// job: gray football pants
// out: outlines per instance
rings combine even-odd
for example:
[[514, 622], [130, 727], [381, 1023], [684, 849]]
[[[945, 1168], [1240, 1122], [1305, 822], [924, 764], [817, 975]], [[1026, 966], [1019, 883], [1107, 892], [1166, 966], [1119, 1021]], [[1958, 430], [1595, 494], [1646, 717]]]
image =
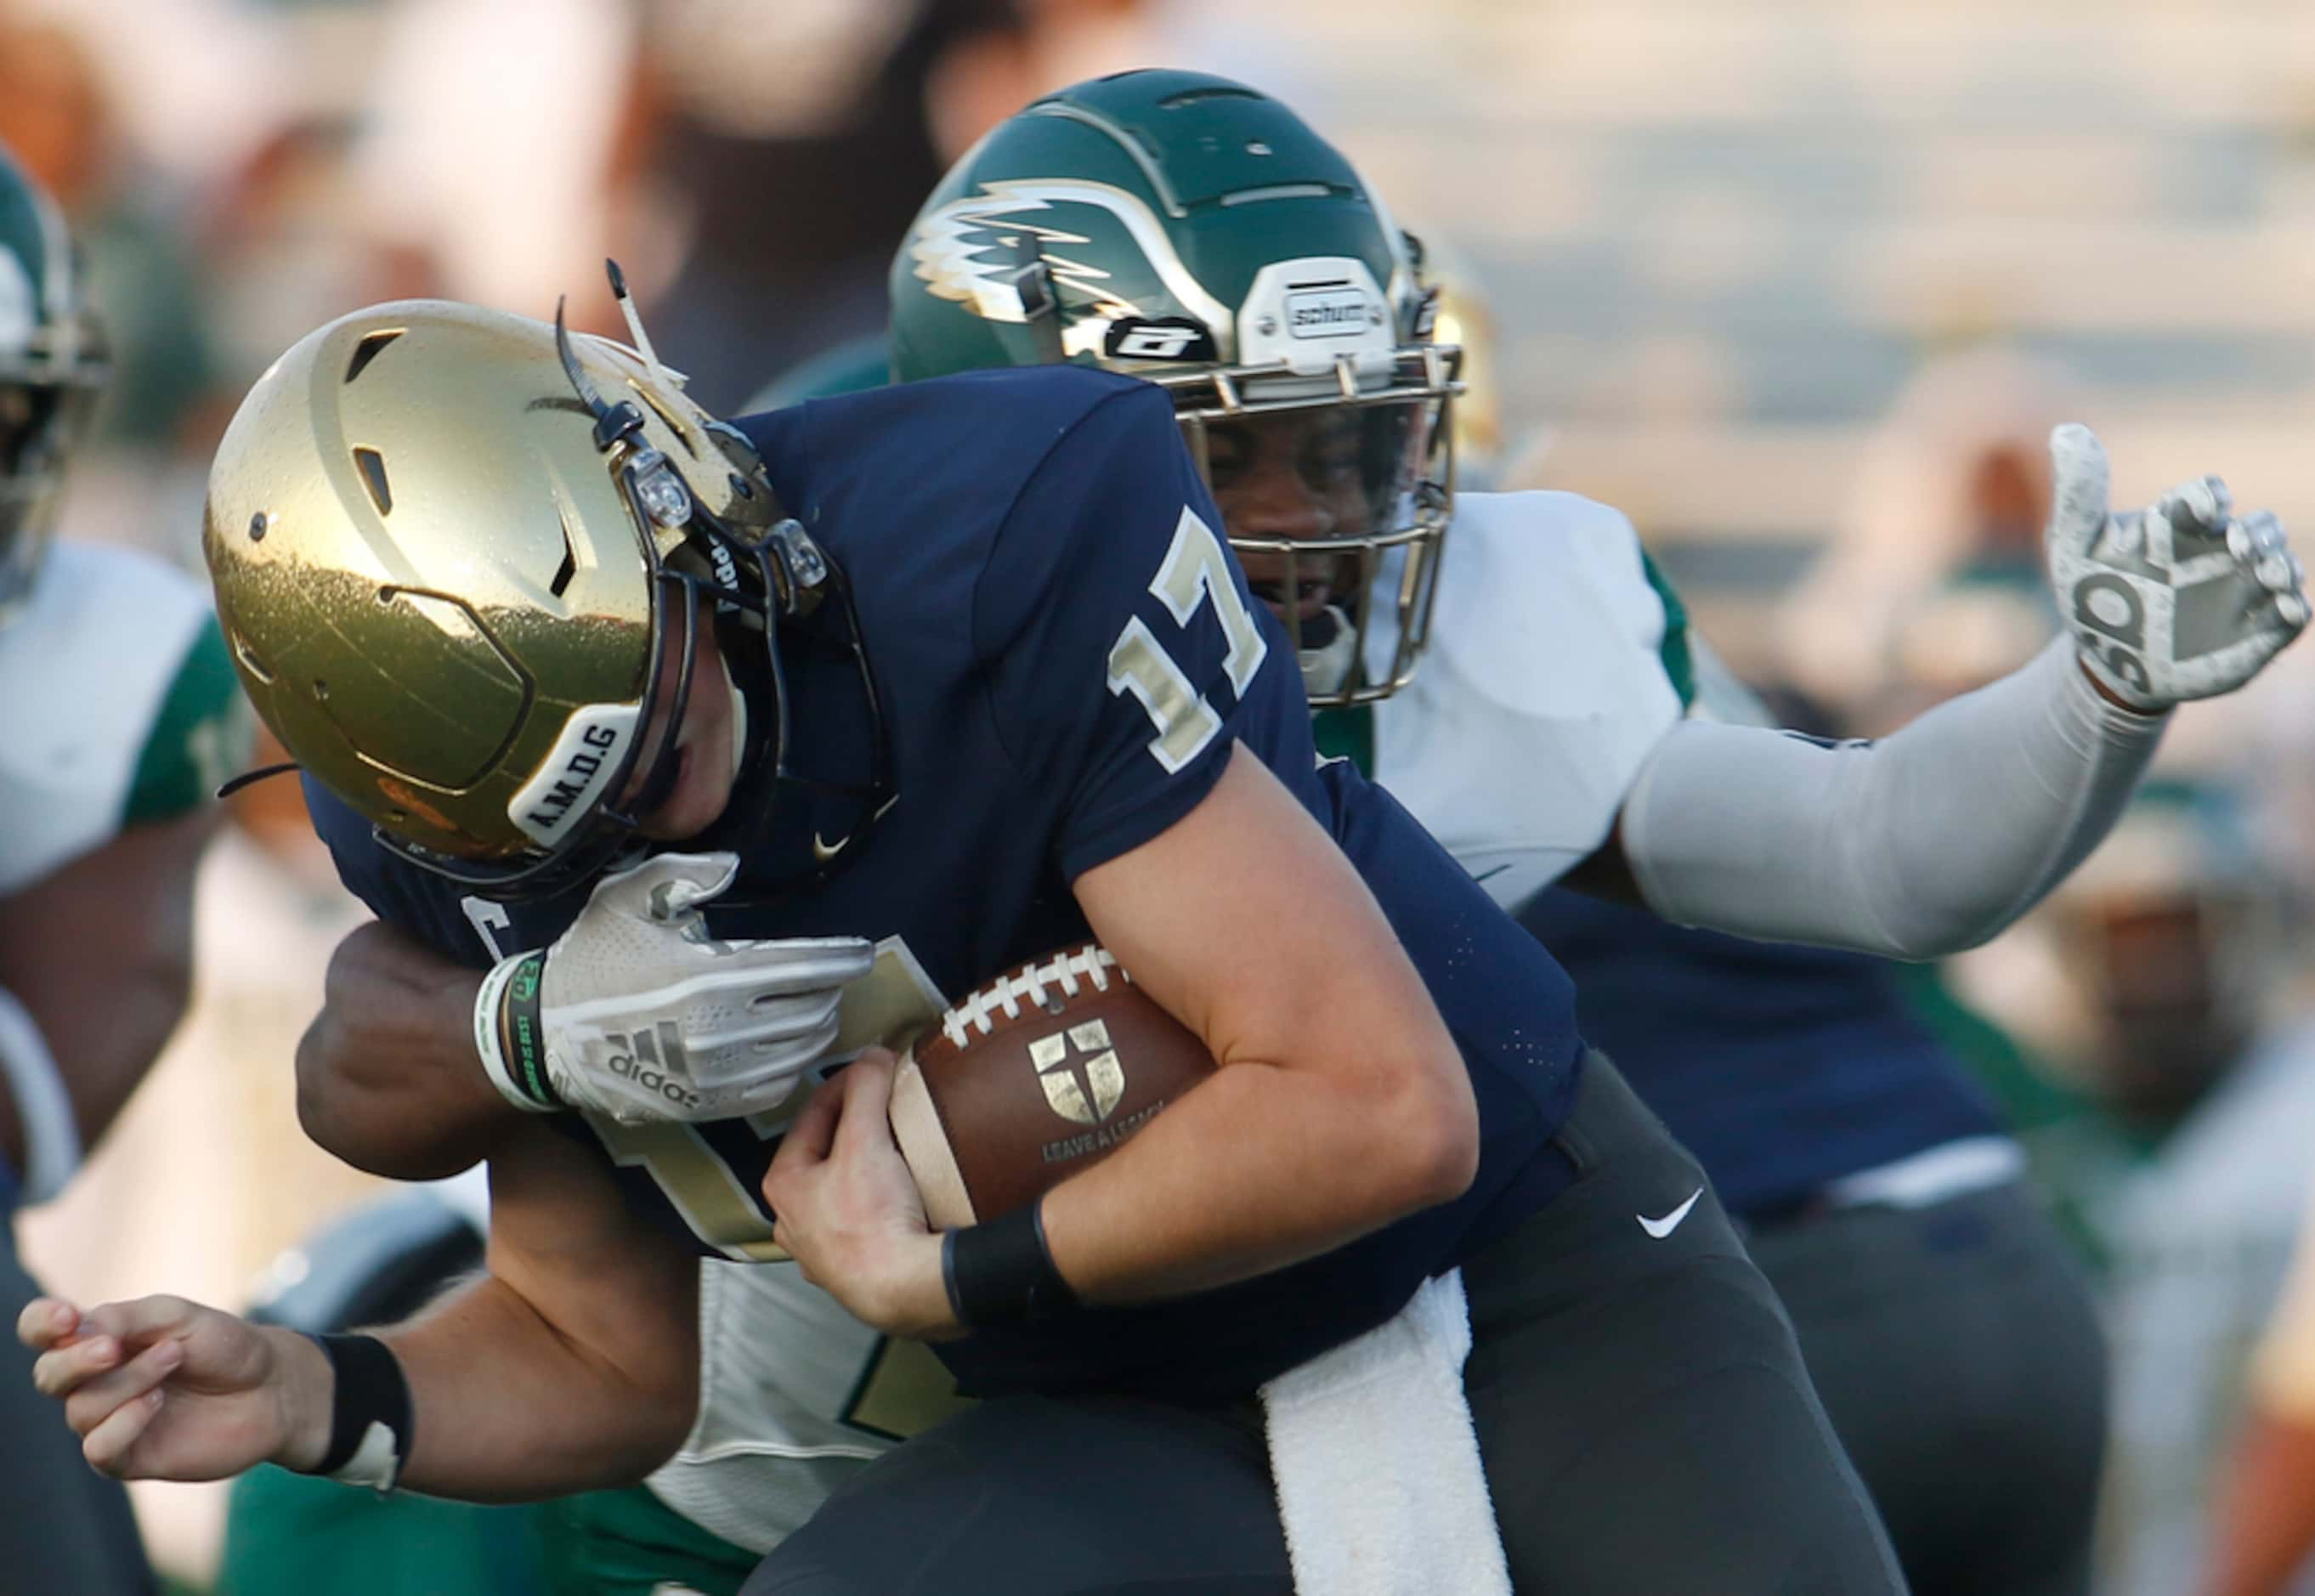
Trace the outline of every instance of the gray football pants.
[[2107, 1347], [2089, 1290], [2064, 1243], [2024, 1185], [2013, 1183], [1913, 1210], [1870, 1206], [1833, 1210], [1755, 1229], [1748, 1238], [1753, 1257], [1786, 1302], [1821, 1399], [1883, 1516], [1915, 1596], [2086, 1596], [2091, 1586], [2091, 1535], [2106, 1441]]
[[154, 1587], [124, 1488], [89, 1467], [57, 1401], [36, 1391], [31, 1376], [35, 1354], [16, 1338], [15, 1323], [24, 1307], [40, 1292], [16, 1256], [9, 1213], [0, 1206], [0, 1589], [30, 1592], [84, 1592], [139, 1596]]
[[[1576, 1184], [1463, 1267], [1475, 1343], [1465, 1379], [1499, 1522], [1520, 1592], [1788, 1596], [1868, 1596], [1903, 1589], [1886, 1538], [1812, 1390], [1787, 1320], [1689, 1157], [1596, 1056], [1558, 1147], [1582, 1174]], [[742, 1596], [1069, 1596], [1102, 1591], [1144, 1596], [1273, 1596], [1292, 1587], [1254, 1403], [1199, 1409], [1133, 1400], [1010, 1398], [989, 1402], [895, 1450], [845, 1487], [750, 1576]], [[1666, 1217], [1699, 1192], [1685, 1219], [1657, 1240], [1638, 1221]]]

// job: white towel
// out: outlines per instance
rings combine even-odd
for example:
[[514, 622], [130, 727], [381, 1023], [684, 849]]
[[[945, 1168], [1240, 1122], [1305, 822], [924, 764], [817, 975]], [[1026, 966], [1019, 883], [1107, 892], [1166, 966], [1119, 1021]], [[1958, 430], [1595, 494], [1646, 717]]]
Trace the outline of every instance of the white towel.
[[1271, 1461], [1298, 1593], [1307, 1596], [1510, 1596], [1511, 1583], [1460, 1375], [1472, 1342], [1460, 1271], [1428, 1281], [1396, 1318], [1264, 1386]]

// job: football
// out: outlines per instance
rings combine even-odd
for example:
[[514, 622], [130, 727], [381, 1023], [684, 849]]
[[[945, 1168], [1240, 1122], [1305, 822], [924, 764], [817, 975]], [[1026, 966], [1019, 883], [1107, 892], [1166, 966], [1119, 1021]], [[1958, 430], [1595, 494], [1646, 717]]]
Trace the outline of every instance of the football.
[[1195, 1035], [1133, 985], [1107, 951], [1088, 944], [1040, 957], [991, 982], [946, 1011], [901, 1061], [891, 1097], [891, 1127], [936, 1229], [953, 1229], [1011, 1211], [1109, 1153], [1218, 1066]]

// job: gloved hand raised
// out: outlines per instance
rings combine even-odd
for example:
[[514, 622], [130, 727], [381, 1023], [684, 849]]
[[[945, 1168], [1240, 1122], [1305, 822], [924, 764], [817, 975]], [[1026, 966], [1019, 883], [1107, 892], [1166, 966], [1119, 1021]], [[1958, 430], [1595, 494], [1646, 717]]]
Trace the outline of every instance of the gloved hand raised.
[[2242, 687], [2304, 627], [2311, 615], [2299, 560], [2290, 552], [2280, 521], [2270, 511], [2236, 519], [2225, 483], [2210, 475], [2180, 485], [2149, 510], [2116, 513], [2108, 505], [2109, 472], [2105, 450], [2087, 428], [2070, 424], [2053, 431], [2053, 509], [2045, 540], [2060, 611], [2077, 639], [2086, 668], [2110, 696], [2135, 710], [2156, 714], [2183, 701], [2218, 696]]

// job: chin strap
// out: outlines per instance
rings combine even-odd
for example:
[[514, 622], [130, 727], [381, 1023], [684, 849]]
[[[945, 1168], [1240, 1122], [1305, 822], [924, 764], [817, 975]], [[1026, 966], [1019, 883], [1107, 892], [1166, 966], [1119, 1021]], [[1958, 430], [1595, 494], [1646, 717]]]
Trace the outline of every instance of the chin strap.
[[35, 1020], [13, 995], [0, 987], [0, 1069], [15, 1103], [25, 1141], [25, 1167], [22, 1173], [22, 1201], [29, 1206], [54, 1199], [81, 1164], [84, 1154], [74, 1109], [57, 1063]]

